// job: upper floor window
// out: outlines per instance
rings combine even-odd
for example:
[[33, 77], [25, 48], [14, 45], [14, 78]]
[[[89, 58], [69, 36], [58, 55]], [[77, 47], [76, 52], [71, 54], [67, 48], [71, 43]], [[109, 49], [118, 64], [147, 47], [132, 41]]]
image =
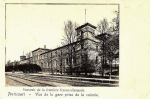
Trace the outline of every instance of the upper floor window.
[[77, 36], [81, 35], [80, 34], [80, 32], [77, 32]]
[[57, 56], [57, 51], [55, 51], [55, 55]]
[[66, 59], [66, 63], [68, 66], [68, 63], [69, 59], [67, 57]]
[[98, 56], [96, 56], [96, 65], [98, 62]]
[[96, 51], [98, 51], [98, 45], [96, 45]]
[[83, 31], [81, 31], [81, 39], [83, 39]]

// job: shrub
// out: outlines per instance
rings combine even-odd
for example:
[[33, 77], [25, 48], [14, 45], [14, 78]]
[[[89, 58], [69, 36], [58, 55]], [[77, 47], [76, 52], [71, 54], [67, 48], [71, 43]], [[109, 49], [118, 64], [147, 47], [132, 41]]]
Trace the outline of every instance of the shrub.
[[82, 64], [81, 68], [81, 72], [85, 73], [87, 76], [87, 73], [91, 73], [95, 72], [95, 66], [91, 63], [85, 63], [83, 64]]
[[95, 67], [93, 63], [92, 62], [89, 62], [85, 63], [80, 66], [72, 68], [72, 72], [77, 74], [78, 75], [82, 74], [80, 73], [85, 73], [86, 76], [88, 74], [86, 73], [91, 73], [95, 72]]
[[19, 65], [18, 67], [19, 71], [21, 71], [25, 73], [29, 73], [27, 72], [32, 73], [36, 73], [42, 70], [41, 67], [35, 64], [22, 64], [24, 65]]
[[9, 72], [13, 70], [13, 66], [5, 66], [5, 72]]

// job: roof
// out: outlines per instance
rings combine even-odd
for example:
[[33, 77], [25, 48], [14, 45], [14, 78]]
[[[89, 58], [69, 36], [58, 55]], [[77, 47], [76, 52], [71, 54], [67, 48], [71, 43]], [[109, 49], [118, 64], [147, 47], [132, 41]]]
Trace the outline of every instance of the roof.
[[[45, 54], [49, 52], [57, 50], [65, 47], [79, 42], [81, 41], [76, 41], [78, 42], [75, 42], [65, 45], [62, 46], [48, 51], [40, 54], [40, 55]], [[85, 40], [84, 38], [83, 40]]]
[[93, 25], [87, 22], [88, 23], [84, 23], [86, 24], [80, 26], [77, 28], [75, 29], [77, 30], [82, 28], [86, 26], [89, 26], [95, 29], [96, 29], [96, 26]]
[[22, 57], [27, 57], [25, 55], [21, 55], [23, 56], [19, 56]]
[[111, 36], [111, 35], [107, 33], [103, 33], [99, 35], [97, 35], [94, 37], [100, 40], [104, 40], [103, 41], [107, 39], [107, 37]]
[[48, 50], [47, 51], [51, 49], [39, 48], [38, 48], [32, 51], [32, 52], [36, 51], [40, 49], [44, 50]]
[[53, 49], [46, 52], [39, 54], [41, 55], [54, 51], [65, 47], [71, 45], [72, 45], [79, 42], [86, 40], [90, 40], [96, 43], [100, 43], [98, 42], [97, 42], [91, 39], [87, 38], [80, 41], [77, 41], [66, 45]]

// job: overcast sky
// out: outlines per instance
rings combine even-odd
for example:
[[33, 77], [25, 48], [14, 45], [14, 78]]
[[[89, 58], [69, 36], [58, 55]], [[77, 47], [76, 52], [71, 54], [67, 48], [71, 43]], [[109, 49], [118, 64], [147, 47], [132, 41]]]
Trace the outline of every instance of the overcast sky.
[[61, 46], [61, 42], [63, 38], [64, 31], [63, 30], [65, 21], [70, 20], [77, 23], [77, 24], [82, 25], [85, 23], [85, 8], [86, 10], [86, 22], [88, 22], [97, 27], [97, 23], [104, 18], [107, 18], [108, 22], [112, 21], [112, 19], [116, 17], [115, 13], [113, 12], [118, 9], [118, 5], [28, 5], [14, 4], [10, 4], [12, 5], [7, 5], [6, 10], [6, 61], [9, 60], [13, 61], [16, 60], [20, 61], [20, 56], [23, 55], [23, 50], [25, 56], [27, 52], [30, 52], [38, 48], [43, 48], [45, 44], [47, 48], [52, 49], [58, 47], [56, 46]]

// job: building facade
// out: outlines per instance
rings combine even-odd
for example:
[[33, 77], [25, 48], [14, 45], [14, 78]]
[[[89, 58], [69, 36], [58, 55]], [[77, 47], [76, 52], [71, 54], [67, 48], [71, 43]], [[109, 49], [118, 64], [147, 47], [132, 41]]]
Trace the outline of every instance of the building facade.
[[69, 70], [69, 68], [78, 67], [85, 63], [90, 61], [94, 62], [94, 65], [97, 72], [99, 72], [101, 68], [101, 57], [97, 55], [100, 50], [100, 48], [101, 42], [95, 38], [95, 33], [96, 27], [92, 25], [89, 23], [84, 23], [86, 24], [79, 26], [80, 27], [76, 28], [77, 34], [77, 38], [76, 42], [71, 43], [67, 45], [62, 46], [55, 49], [46, 49], [46, 47], [42, 48], [38, 48], [32, 51], [32, 57], [31, 57], [27, 59], [23, 56], [19, 57], [22, 59], [18, 62], [21, 64], [30, 63], [39, 65], [42, 69], [43, 72], [63, 73]]

